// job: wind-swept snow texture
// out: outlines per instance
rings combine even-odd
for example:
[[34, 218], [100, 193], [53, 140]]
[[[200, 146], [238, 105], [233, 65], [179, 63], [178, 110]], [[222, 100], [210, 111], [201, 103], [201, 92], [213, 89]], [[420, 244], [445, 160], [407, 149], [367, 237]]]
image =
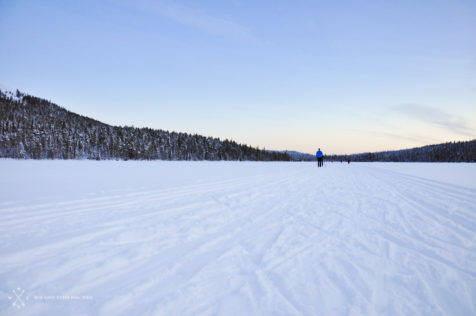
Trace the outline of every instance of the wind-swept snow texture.
[[0, 168], [0, 315], [380, 315], [476, 315], [476, 164], [352, 164], [329, 163], [320, 169], [313, 163], [214, 162], [32, 161], [1, 160]]

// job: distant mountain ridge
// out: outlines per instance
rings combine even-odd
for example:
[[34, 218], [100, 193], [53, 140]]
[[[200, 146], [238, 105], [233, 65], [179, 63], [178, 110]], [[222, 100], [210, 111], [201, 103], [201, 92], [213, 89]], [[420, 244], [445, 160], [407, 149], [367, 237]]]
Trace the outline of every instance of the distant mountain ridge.
[[384, 162], [476, 162], [476, 139], [474, 140], [466, 141], [452, 142], [400, 150], [378, 152], [370, 153], [372, 152], [347, 155], [330, 155], [326, 157], [327, 160], [336, 161], [345, 161], [349, 159], [352, 161], [367, 162], [379, 161]]
[[311, 154], [299, 152], [297, 151], [287, 151], [289, 150], [283, 151], [272, 151], [272, 150], [269, 152], [273, 152], [286, 153], [290, 156], [291, 160], [296, 161], [308, 161], [315, 160], [315, 156]]
[[[356, 154], [338, 155], [324, 155], [326, 161], [346, 161], [348, 160], [360, 162], [421, 162], [476, 162], [476, 140], [451, 142], [433, 145], [429, 145], [408, 149], [389, 151], [360, 153]], [[286, 151], [293, 161], [316, 161], [315, 155], [294, 151]]]
[[0, 158], [51, 159], [118, 159], [153, 160], [157, 159], [168, 160], [219, 160], [288, 161], [292, 159], [287, 153], [277, 152], [272, 152], [237, 143], [233, 141], [203, 136], [172, 132], [147, 128], [141, 128], [112, 126], [90, 118], [69, 111], [47, 100], [19, 92], [17, 89], [16, 93], [0, 91]]

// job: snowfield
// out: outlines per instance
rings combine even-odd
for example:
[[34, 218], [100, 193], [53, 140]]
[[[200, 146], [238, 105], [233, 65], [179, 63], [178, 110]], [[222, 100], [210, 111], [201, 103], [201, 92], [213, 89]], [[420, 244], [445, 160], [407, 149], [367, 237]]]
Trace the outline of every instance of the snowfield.
[[330, 163], [318, 169], [315, 163], [223, 162], [45, 161], [0, 160], [0, 315], [467, 315], [476, 315], [476, 164]]

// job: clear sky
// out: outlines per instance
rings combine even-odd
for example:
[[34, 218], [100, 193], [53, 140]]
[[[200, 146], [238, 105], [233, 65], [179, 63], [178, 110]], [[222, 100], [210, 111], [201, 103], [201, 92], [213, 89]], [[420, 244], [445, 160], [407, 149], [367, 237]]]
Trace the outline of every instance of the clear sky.
[[306, 1], [208, 1], [84, 0], [80, 1], [0, 0], [0, 87], [19, 90], [48, 99], [72, 111], [112, 124], [165, 129], [230, 139], [266, 149], [291, 150], [313, 153], [319, 146], [327, 153], [351, 153], [406, 148], [441, 142], [476, 138], [476, 0]]

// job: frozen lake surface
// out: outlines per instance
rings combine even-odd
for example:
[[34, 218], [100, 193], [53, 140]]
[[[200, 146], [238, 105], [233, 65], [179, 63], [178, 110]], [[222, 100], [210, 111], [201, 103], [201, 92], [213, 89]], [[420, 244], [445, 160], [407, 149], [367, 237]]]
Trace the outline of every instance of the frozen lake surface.
[[315, 163], [253, 162], [224, 162], [46, 161], [0, 160], [0, 315], [382, 315], [476, 315], [476, 164], [330, 163], [318, 169]]

